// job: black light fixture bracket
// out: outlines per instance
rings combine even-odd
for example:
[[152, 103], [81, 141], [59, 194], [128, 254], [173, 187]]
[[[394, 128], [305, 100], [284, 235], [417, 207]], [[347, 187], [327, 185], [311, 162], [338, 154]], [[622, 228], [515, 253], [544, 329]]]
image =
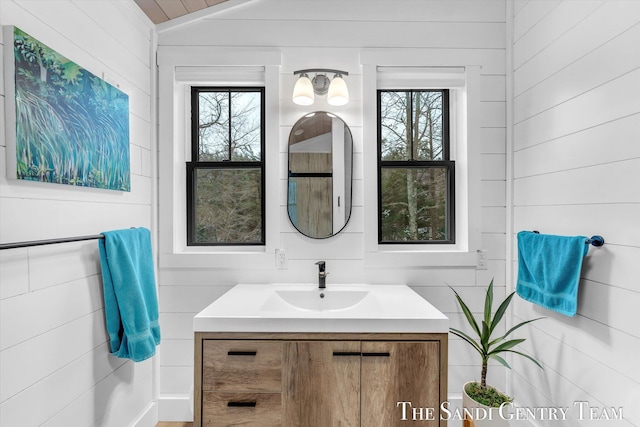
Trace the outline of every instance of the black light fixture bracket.
[[325, 95], [328, 91], [331, 81], [329, 77], [325, 74], [332, 73], [335, 75], [343, 76], [347, 76], [349, 72], [333, 69], [315, 68], [313, 69], [306, 69], [302, 70], [294, 71], [293, 75], [304, 75], [309, 73], [313, 73], [317, 74], [313, 77], [312, 82], [313, 88], [315, 93], [319, 95]]

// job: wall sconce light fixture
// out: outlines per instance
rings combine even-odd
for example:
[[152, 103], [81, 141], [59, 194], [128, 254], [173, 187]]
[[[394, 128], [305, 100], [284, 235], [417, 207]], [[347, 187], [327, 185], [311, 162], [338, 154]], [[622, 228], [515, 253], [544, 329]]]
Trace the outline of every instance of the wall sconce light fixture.
[[[306, 69], [302, 70], [294, 71], [294, 75], [300, 75], [294, 87], [292, 99], [295, 104], [302, 105], [311, 105], [314, 101], [314, 94], [323, 95], [327, 94], [327, 101], [330, 105], [337, 106], [346, 105], [349, 101], [348, 87], [342, 76], [348, 75], [348, 72], [330, 69]], [[326, 75], [333, 72], [334, 76], [332, 80]], [[315, 73], [313, 79], [309, 79], [309, 73]]]

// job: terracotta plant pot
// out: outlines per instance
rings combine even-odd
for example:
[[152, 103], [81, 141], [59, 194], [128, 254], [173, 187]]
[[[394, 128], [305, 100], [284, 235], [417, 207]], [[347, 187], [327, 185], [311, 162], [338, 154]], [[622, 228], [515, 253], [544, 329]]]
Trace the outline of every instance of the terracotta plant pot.
[[508, 417], [509, 412], [507, 407], [503, 408], [501, 416], [500, 408], [492, 408], [474, 401], [467, 393], [468, 386], [474, 382], [466, 382], [463, 387], [463, 427], [509, 427], [509, 421], [503, 417]]

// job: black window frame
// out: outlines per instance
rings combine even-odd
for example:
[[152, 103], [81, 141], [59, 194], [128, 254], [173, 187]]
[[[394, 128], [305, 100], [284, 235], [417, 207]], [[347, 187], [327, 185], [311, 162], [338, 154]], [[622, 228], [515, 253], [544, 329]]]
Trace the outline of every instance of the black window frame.
[[[226, 246], [266, 246], [265, 173], [266, 166], [265, 157], [265, 137], [266, 133], [265, 112], [265, 86], [191, 86], [191, 161], [186, 162], [186, 186], [187, 208], [187, 246], [207, 246], [211, 247]], [[196, 213], [195, 198], [196, 174], [199, 169], [224, 170], [259, 169], [261, 177], [261, 217], [262, 225], [260, 242], [223, 242], [219, 243], [205, 242], [199, 242], [195, 240]], [[218, 161], [199, 161], [199, 97], [201, 92], [251, 92], [260, 93], [260, 136], [261, 140], [260, 147], [260, 161], [234, 161], [230, 160]], [[231, 102], [228, 107], [231, 108]]]
[[[377, 94], [377, 199], [378, 244], [391, 245], [439, 245], [456, 243], [455, 224], [455, 161], [451, 160], [450, 107], [450, 89], [378, 89]], [[449, 238], [445, 240], [382, 240], [382, 169], [398, 168], [407, 169], [411, 168], [422, 169], [436, 168], [440, 169], [445, 168], [447, 175], [446, 201], [448, 209], [446, 223], [446, 233]], [[382, 124], [381, 95], [386, 92], [406, 92], [410, 93], [427, 92], [439, 92], [443, 94], [442, 115], [443, 119], [442, 128], [443, 160], [418, 160], [414, 159], [404, 160], [382, 160]], [[413, 119], [408, 122], [413, 126]], [[413, 158], [414, 150], [410, 150]], [[413, 113], [413, 104], [410, 111]], [[415, 141], [411, 141], [412, 146]]]

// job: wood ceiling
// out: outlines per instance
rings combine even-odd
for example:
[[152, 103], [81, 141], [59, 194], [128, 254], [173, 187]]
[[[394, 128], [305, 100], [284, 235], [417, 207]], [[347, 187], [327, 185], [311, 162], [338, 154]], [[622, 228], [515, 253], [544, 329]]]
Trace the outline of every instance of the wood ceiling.
[[150, 19], [154, 24], [158, 24], [212, 6], [225, 2], [226, 0], [134, 0], [135, 2]]

